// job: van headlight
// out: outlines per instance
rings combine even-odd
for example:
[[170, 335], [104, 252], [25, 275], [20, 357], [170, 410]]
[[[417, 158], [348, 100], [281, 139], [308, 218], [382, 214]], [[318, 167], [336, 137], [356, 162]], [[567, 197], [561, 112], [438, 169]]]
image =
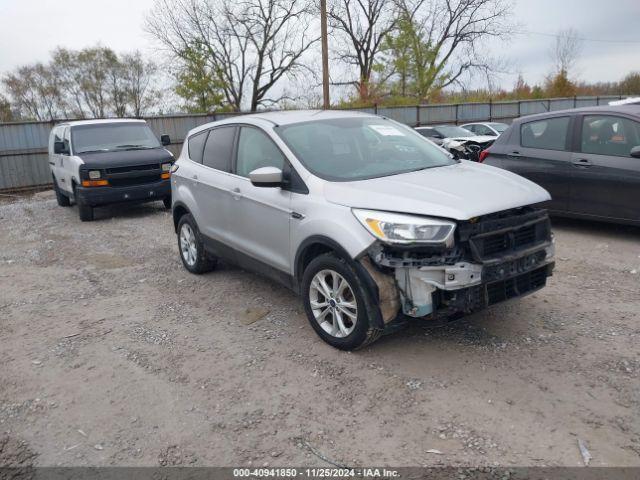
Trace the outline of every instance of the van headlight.
[[447, 220], [411, 215], [369, 210], [352, 209], [353, 214], [370, 233], [383, 242], [397, 244], [437, 244], [449, 247], [453, 246], [454, 240], [455, 223]]
[[98, 170], [90, 170], [88, 173], [89, 180], [90, 179], [94, 180], [96, 179], [100, 179], [101, 177], [101, 172]]
[[172, 164], [170, 163], [163, 163], [161, 166], [162, 173], [163, 172], [170, 172]]

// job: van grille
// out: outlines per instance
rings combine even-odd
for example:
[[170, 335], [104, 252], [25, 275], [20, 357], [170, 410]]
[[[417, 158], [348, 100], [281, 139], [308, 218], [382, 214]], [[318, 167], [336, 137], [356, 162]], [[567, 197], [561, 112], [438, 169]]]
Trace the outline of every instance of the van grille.
[[160, 169], [160, 164], [149, 164], [147, 165], [139, 165], [120, 167], [108, 168], [105, 170], [107, 174], [117, 174], [130, 172], [134, 171], [138, 171], [153, 170]]

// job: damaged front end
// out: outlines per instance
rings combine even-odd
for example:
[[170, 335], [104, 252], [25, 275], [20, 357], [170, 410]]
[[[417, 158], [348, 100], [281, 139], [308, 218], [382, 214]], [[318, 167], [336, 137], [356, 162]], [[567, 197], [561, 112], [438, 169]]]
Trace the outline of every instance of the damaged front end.
[[548, 215], [545, 210], [529, 207], [523, 207], [458, 223], [455, 234], [455, 244], [450, 246], [432, 247], [427, 246], [391, 245], [379, 242], [372, 246], [363, 260], [366, 270], [376, 269], [374, 280], [384, 294], [379, 296], [385, 322], [392, 320], [391, 311], [401, 311], [405, 315], [416, 318], [447, 316], [476, 311], [499, 302], [529, 294], [545, 286], [547, 277], [551, 275], [554, 265], [554, 248]]
[[484, 141], [480, 141], [472, 139], [445, 139], [442, 146], [457, 159], [463, 159], [477, 162], [479, 161], [480, 153], [491, 146], [494, 142], [494, 140]]

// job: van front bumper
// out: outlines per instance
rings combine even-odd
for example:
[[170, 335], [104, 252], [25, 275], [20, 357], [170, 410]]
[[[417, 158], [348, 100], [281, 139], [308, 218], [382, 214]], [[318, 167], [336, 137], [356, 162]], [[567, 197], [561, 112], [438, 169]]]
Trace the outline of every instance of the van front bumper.
[[141, 202], [158, 201], [171, 196], [171, 189], [170, 178], [156, 182], [122, 187], [103, 186], [97, 187], [76, 187], [76, 193], [78, 200], [85, 204], [93, 207], [111, 204], [134, 202]]

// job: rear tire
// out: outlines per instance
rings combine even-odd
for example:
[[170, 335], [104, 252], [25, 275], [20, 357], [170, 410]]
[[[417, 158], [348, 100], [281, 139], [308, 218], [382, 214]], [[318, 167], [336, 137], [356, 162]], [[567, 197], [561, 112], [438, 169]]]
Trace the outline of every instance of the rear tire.
[[69, 207], [71, 204], [70, 198], [63, 193], [62, 192], [59, 187], [57, 183], [57, 181], [54, 176], [53, 178], [54, 190], [56, 196], [57, 204], [60, 206], [65, 207]]
[[383, 330], [373, 326], [373, 318], [380, 318], [379, 307], [369, 293], [359, 273], [346, 261], [331, 253], [327, 253], [314, 258], [305, 269], [301, 286], [305, 310], [309, 321], [316, 332], [326, 343], [340, 350], [357, 350], [370, 344], [381, 336]]
[[217, 263], [217, 259], [206, 252], [198, 229], [195, 221], [191, 214], [185, 214], [180, 219], [177, 227], [179, 252], [184, 267], [190, 272], [196, 274], [202, 274], [210, 271], [214, 269]]

